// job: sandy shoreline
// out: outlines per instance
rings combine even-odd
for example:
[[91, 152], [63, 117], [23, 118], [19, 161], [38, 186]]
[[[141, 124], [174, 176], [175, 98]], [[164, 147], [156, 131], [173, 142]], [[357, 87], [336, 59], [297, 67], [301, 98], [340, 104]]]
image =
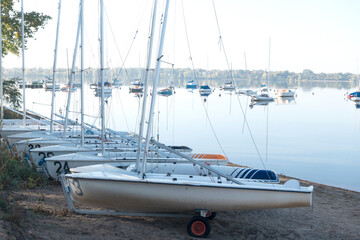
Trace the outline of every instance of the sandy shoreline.
[[[54, 183], [44, 187], [40, 187], [30, 190], [18, 190], [7, 194], [13, 205], [12, 219], [4, 221], [0, 219], [0, 239], [145, 239], [189, 239], [185, 229], [189, 218], [164, 218], [142, 217], [124, 217], [89, 215], [78, 215], [67, 211], [67, 207], [60, 183]], [[360, 239], [360, 193], [306, 181], [301, 181], [302, 185], [314, 185], [313, 208], [259, 210], [228, 212], [219, 212], [215, 220], [211, 222], [212, 230], [207, 239]], [[281, 180], [288, 179], [282, 175]]]

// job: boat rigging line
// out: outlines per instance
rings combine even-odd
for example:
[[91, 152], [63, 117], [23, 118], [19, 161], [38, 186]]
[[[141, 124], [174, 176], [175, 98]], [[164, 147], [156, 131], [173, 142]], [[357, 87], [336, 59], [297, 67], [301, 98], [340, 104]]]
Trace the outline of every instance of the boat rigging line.
[[[266, 162], [268, 159], [268, 139], [269, 133], [268, 135], [269, 125], [269, 104], [266, 109], [267, 109], [266, 120]], [[270, 85], [269, 87], [270, 73], [270, 57], [271, 41], [271, 36], [269, 39], [269, 49], [268, 64], [267, 79], [267, 83], [268, 93]]]
[[[247, 71], [247, 69], [248, 71], [247, 66], [246, 54], [244, 51], [244, 60], [245, 66], [246, 76], [247, 80], [249, 75]], [[247, 94], [246, 103], [245, 114], [244, 118], [246, 118], [248, 106], [249, 97]], [[242, 132], [243, 135], [244, 131], [245, 121], [243, 121]]]
[[[182, 5], [182, 9], [184, 24], [185, 32], [189, 54], [190, 55], [189, 58], [191, 62], [194, 75], [194, 80], [197, 81], [194, 64], [192, 57], [189, 40], [186, 23], [184, 10], [183, 1], [181, 1]], [[221, 144], [213, 126], [210, 120], [207, 109], [206, 108], [203, 101], [201, 101], [208, 121], [210, 125], [212, 131], [219, 146], [222, 152], [226, 158], [228, 158]]]
[[[233, 74], [231, 70], [226, 52], [222, 38], [221, 32], [216, 10], [214, 0], [212, 0], [213, 7], [217, 25], [219, 36], [219, 42], [222, 46], [222, 47], [227, 65], [230, 72], [231, 79], [232, 79], [235, 86], [236, 88], [236, 83], [235, 83]], [[246, 121], [246, 116], [240, 100], [238, 95], [237, 97], [238, 101], [240, 106], [240, 108], [244, 117], [244, 121], [246, 125], [253, 143], [256, 151], [260, 160], [261, 160], [262, 165], [266, 171], [266, 168], [258, 148], [251, 130], [247, 120]]]

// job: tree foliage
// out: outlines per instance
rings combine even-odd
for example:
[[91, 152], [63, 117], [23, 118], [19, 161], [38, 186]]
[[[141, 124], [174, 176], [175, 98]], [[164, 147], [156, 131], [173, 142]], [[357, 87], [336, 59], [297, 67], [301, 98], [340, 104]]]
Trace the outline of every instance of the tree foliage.
[[[2, 10], [1, 14], [2, 26], [2, 35], [3, 57], [9, 53], [17, 54], [18, 56], [22, 47], [22, 41], [21, 16], [21, 12], [14, 9], [15, 1], [11, 0], [2, 0], [1, 3]], [[51, 17], [38, 12], [33, 11], [31, 12], [24, 12], [24, 41], [26, 46], [28, 39], [34, 38], [36, 32], [41, 28], [43, 28]]]
[[[1, 10], [2, 44], [2, 55], [4, 56], [10, 53], [17, 55], [19, 55], [20, 51], [22, 47], [22, 41], [21, 12], [15, 9], [14, 8], [15, 1], [11, 0], [1, 0]], [[36, 32], [41, 28], [43, 28], [51, 17], [38, 12], [33, 11], [24, 13], [24, 39], [25, 49], [28, 39], [34, 38]], [[5, 102], [9, 103], [12, 107], [16, 108], [20, 108], [20, 103], [21, 95], [18, 88], [16, 86], [16, 79], [12, 79], [4, 82], [3, 87], [4, 98]]]
[[16, 109], [20, 107], [20, 103], [21, 95], [18, 88], [16, 84], [16, 81], [20, 79], [17, 78], [15, 78], [8, 80], [4, 80], [3, 85], [3, 87], [4, 101], [10, 104], [11, 107]]

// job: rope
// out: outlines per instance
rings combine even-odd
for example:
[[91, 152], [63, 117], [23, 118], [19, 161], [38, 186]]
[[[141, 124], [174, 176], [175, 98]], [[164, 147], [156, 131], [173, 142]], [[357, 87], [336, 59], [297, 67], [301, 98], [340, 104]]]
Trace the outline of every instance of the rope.
[[[212, 0], [214, 12], [216, 20], [218, 30], [219, 34], [219, 45], [220, 43], [224, 53], [224, 54], [227, 65], [230, 72], [231, 80], [232, 78], [235, 88], [236, 86], [236, 82], [235, 84], [233, 73], [230, 67], [230, 66], [226, 53], [224, 45], [222, 39], [219, 23], [215, 6], [214, 0]], [[244, 120], [248, 129], [250, 135], [253, 143], [254, 145], [259, 158], [261, 161], [262, 165], [266, 171], [266, 168], [257, 146], [255, 140], [248, 123], [246, 119], [246, 116], [240, 100], [238, 95], [237, 97], [238, 101], [243, 115], [244, 116]], [[270, 176], [268, 176], [269, 178], [270, 180]]]
[[[183, 1], [181, 1], [182, 5], [182, 11], [183, 15], [184, 23], [185, 30], [187, 43], [190, 57], [189, 57], [191, 62], [194, 75], [194, 79], [197, 81], [194, 64], [191, 53], [190, 46], [187, 29], [186, 23], [184, 10]], [[222, 152], [226, 158], [228, 158], [222, 146], [211, 122], [209, 117], [208, 112], [205, 105], [203, 101], [201, 101], [202, 103], [202, 105], [206, 114], [207, 119], [210, 125], [211, 129], [218, 144]]]
[[[133, 44], [135, 41], [138, 31], [138, 29], [137, 29], [134, 36], [129, 48], [125, 58], [121, 67], [118, 73], [116, 73], [116, 78], [118, 78], [123, 68], [125, 72], [127, 77], [128, 77], [128, 80], [130, 80], [127, 70], [125, 68], [125, 63], [127, 59], [132, 48]], [[117, 44], [116, 45], [117, 47]], [[117, 48], [118, 50], [118, 47]]]

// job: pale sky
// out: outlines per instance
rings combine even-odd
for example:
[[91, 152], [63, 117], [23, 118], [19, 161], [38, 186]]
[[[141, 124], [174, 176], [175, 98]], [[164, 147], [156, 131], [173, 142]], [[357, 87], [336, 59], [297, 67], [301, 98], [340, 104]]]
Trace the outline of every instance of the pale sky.
[[[310, 69], [317, 73], [322, 72], [332, 73], [337, 72], [357, 72], [357, 60], [360, 55], [360, 33], [358, 26], [360, 22], [360, 1], [356, 0], [214, 0], [220, 30], [229, 63], [233, 69], [245, 69], [244, 53], [246, 53], [247, 69], [268, 69], [269, 49], [269, 38], [271, 38], [270, 70], [275, 71], [287, 70], [297, 72]], [[163, 54], [163, 60], [173, 63], [175, 68], [192, 67], [185, 31], [183, 13], [184, 9], [187, 32], [194, 68], [213, 69], [227, 69], [224, 50], [219, 44], [219, 35], [212, 0], [170, 0], [169, 16]], [[120, 56], [124, 59], [128, 55], [124, 67], [145, 67], [147, 39], [153, 0], [104, 0], [106, 12], [105, 27], [105, 56], [106, 68], [122, 67]], [[36, 34], [36, 39], [29, 40], [28, 49], [25, 53], [25, 67], [30, 68], [36, 67], [51, 68], [53, 64], [58, 0], [24, 0], [24, 11], [36, 10], [54, 17], [47, 26]], [[78, 16], [79, 0], [62, 0], [62, 7], [58, 56], [58, 67], [67, 67], [67, 51], [70, 66], [72, 60]], [[85, 67], [99, 67], [98, 24], [98, 0], [85, 0]], [[21, 67], [21, 57], [8, 56], [3, 59], [4, 68]], [[157, 26], [164, 7], [164, 0], [159, 0]], [[157, 30], [154, 47], [154, 57], [157, 50], [159, 32]], [[137, 29], [138, 33], [133, 41]]]

